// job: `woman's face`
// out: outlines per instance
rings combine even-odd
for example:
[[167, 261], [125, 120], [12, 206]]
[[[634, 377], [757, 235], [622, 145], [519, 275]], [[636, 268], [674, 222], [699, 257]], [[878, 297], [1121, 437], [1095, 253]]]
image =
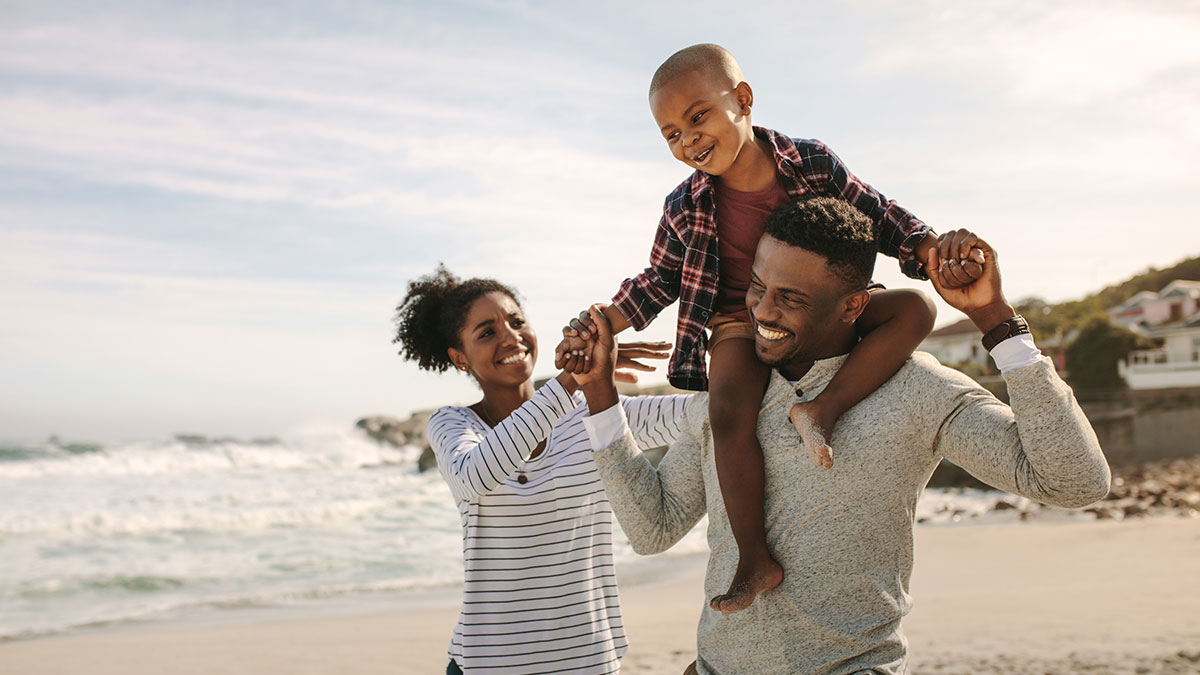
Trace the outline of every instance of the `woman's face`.
[[465, 367], [481, 384], [508, 385], [520, 385], [531, 378], [537, 354], [536, 336], [532, 326], [526, 322], [521, 308], [511, 296], [494, 290], [478, 298], [469, 307], [459, 337], [462, 349], [450, 349], [450, 357], [458, 367]]

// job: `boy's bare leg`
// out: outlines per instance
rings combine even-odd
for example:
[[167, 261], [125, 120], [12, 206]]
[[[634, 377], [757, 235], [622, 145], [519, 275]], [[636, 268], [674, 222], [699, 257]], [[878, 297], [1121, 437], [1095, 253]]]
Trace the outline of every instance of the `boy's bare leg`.
[[770, 554], [766, 543], [764, 517], [764, 460], [756, 432], [758, 416], [770, 369], [755, 358], [753, 341], [731, 337], [714, 346], [710, 360], [709, 411], [714, 440], [714, 458], [721, 491], [730, 526], [739, 550], [739, 563], [733, 579], [726, 593], [713, 598], [709, 604], [712, 608], [725, 613], [736, 612], [749, 606], [759, 594], [776, 586], [783, 580], [783, 570]]

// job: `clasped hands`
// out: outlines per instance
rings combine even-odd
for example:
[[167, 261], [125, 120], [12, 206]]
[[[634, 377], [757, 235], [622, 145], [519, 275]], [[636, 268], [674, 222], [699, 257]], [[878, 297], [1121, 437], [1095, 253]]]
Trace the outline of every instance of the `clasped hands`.
[[636, 371], [649, 372], [655, 370], [654, 366], [643, 363], [637, 359], [668, 359], [671, 343], [658, 341], [650, 342], [633, 342], [616, 344], [609, 321], [603, 314], [603, 305], [591, 305], [562, 329], [563, 338], [555, 351], [555, 367], [571, 374], [579, 386], [598, 381], [637, 383], [638, 377]]

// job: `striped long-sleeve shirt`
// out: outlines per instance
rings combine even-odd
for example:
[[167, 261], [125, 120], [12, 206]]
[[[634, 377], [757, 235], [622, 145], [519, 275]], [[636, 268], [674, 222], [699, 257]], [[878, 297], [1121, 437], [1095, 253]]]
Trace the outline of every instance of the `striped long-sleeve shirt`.
[[[618, 597], [612, 550], [612, 512], [597, 473], [582, 417], [588, 412], [581, 395], [570, 396], [554, 379], [539, 389], [534, 396], [493, 429], [467, 407], [447, 406], [429, 418], [428, 433], [440, 470], [458, 504], [463, 531], [464, 587], [460, 617], [448, 653], [466, 672], [509, 673], [616, 673], [627, 646]], [[632, 429], [642, 447], [666, 446], [678, 436], [686, 395], [621, 399]], [[539, 457], [528, 458], [540, 441], [548, 440]]]

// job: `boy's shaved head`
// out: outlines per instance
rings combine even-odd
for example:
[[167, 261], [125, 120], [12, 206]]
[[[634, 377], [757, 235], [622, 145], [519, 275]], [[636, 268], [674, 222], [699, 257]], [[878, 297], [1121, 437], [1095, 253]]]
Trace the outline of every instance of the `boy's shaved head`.
[[727, 80], [731, 89], [744, 80], [739, 66], [731, 53], [719, 45], [708, 43], [704, 43], [687, 47], [675, 53], [662, 63], [653, 75], [649, 90], [650, 96], [678, 77], [691, 72], [698, 71], [718, 77], [723, 81]]

